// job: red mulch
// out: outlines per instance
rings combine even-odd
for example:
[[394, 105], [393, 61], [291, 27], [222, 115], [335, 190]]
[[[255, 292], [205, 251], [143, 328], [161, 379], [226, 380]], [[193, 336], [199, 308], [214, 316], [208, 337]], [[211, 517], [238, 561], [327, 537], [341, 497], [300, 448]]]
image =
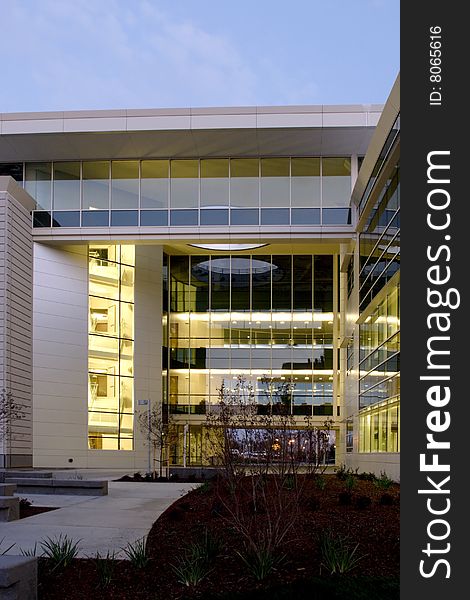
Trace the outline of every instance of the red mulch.
[[[345, 491], [345, 483], [333, 475], [325, 476], [328, 485], [322, 491], [311, 481], [295, 528], [282, 549], [285, 559], [265, 581], [256, 583], [235, 551], [243, 551], [243, 541], [223, 515], [215, 484], [195, 490], [175, 502], [155, 523], [148, 536], [147, 551], [151, 559], [148, 566], [141, 570], [134, 568], [128, 561], [117, 561], [112, 583], [105, 588], [100, 587], [94, 561], [89, 559], [77, 559], [62, 572], [51, 573], [46, 560], [41, 558], [39, 568], [39, 600], [87, 600], [94, 597], [103, 600], [141, 600], [154, 599], [177, 600], [189, 598], [203, 599], [216, 593], [233, 592], [254, 592], [327, 574], [320, 572], [320, 559], [318, 545], [318, 533], [327, 528], [342, 536], [346, 534], [353, 545], [359, 542], [358, 554], [364, 557], [350, 576], [358, 575], [385, 578], [397, 578], [399, 574], [399, 485], [395, 484], [385, 492], [379, 489], [371, 482], [357, 479], [352, 494], [352, 505], [340, 505], [338, 498], [340, 493]], [[194, 590], [178, 583], [172, 567], [191, 542], [199, 539], [200, 533], [206, 528], [222, 542], [222, 551], [214, 561], [211, 573]], [[361, 508], [357, 503], [361, 495], [371, 498], [371, 504]], [[386, 492], [390, 504], [381, 504], [381, 497]]]
[[22, 519], [39, 514], [53, 510], [57, 510], [58, 507], [46, 507], [32, 506], [34, 505], [28, 506], [24, 506], [20, 504], [20, 513], [19, 518]]

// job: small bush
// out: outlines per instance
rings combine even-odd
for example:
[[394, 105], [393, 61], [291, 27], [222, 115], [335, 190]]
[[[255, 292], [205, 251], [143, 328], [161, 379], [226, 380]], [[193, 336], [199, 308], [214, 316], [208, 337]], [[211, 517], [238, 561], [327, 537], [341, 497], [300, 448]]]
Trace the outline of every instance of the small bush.
[[344, 506], [349, 505], [352, 503], [352, 496], [351, 492], [347, 491], [343, 491], [345, 492], [340, 492], [338, 495], [338, 500], [340, 505]]
[[188, 548], [188, 552], [195, 558], [199, 558], [206, 561], [211, 561], [217, 557], [221, 550], [221, 543], [218, 537], [214, 536], [206, 527], [202, 533], [199, 540], [195, 542]]
[[210, 493], [212, 489], [212, 485], [209, 481], [205, 481], [202, 484], [198, 489], [199, 493], [204, 494]]
[[111, 582], [113, 578], [116, 566], [115, 555], [114, 551], [110, 554], [109, 549], [106, 556], [102, 556], [99, 552], [96, 553], [95, 558], [95, 565], [97, 573], [98, 579], [98, 585], [103, 588], [107, 587]]
[[394, 499], [392, 495], [387, 493], [383, 493], [385, 494], [382, 494], [379, 500], [380, 505], [389, 506], [394, 504]]
[[135, 568], [141, 569], [146, 567], [150, 560], [147, 554], [146, 549], [146, 538], [144, 537], [137, 540], [133, 543], [129, 542], [125, 548], [122, 548], [128, 559]]
[[387, 490], [391, 488], [394, 483], [394, 481], [388, 477], [386, 473], [383, 470], [380, 475], [380, 477], [376, 478], [375, 482], [374, 482], [377, 487], [378, 488], [382, 490]]
[[223, 515], [224, 513], [224, 507], [222, 503], [218, 500], [214, 500], [211, 506], [211, 517], [219, 517]]
[[283, 486], [285, 490], [291, 491], [295, 489], [296, 485], [295, 479], [293, 475], [288, 475], [285, 479], [283, 483]]
[[173, 507], [175, 508], [170, 509], [168, 513], [168, 518], [173, 521], [180, 521], [184, 519], [185, 517], [185, 513], [182, 509], [178, 507]]
[[365, 495], [360, 495], [362, 496], [358, 496], [355, 502], [356, 505], [358, 509], [365, 509], [369, 507], [370, 507], [371, 503], [372, 502], [370, 497]]
[[358, 474], [358, 478], [363, 481], [369, 481], [373, 482], [376, 480], [376, 476], [375, 473], [371, 472], [363, 472]]
[[247, 568], [248, 571], [256, 581], [263, 581], [275, 568], [278, 565], [285, 559], [285, 555], [276, 555], [272, 550], [264, 548], [259, 548], [255, 551], [247, 551], [243, 553], [237, 552], [237, 553]]
[[322, 561], [321, 565], [326, 568], [331, 575], [336, 574], [343, 574], [348, 572], [355, 568], [359, 562], [365, 556], [358, 556], [357, 551], [359, 544], [352, 546], [346, 537], [336, 536], [331, 531], [325, 531], [320, 535], [319, 542]]
[[212, 570], [211, 563], [218, 555], [221, 549], [220, 541], [209, 532], [206, 527], [198, 541], [194, 542], [188, 546], [176, 565], [172, 565], [173, 570], [177, 576], [179, 582], [189, 587], [198, 585]]
[[78, 554], [79, 546], [79, 541], [74, 542], [73, 540], [66, 535], [61, 534], [55, 538], [48, 537], [43, 541], [40, 544], [43, 550], [43, 555], [50, 560], [53, 566], [52, 571], [60, 568], [62, 569], [67, 567]]
[[309, 511], [313, 512], [317, 511], [320, 507], [320, 502], [318, 498], [314, 496], [307, 498], [305, 502], [305, 508]]
[[345, 482], [345, 487], [347, 491], [351, 492], [356, 485], [356, 481], [355, 477], [351, 474], [348, 474], [346, 477]]
[[346, 465], [342, 464], [335, 470], [336, 477], [342, 481], [347, 481], [345, 480], [349, 477], [357, 476], [357, 472], [358, 470], [357, 468], [354, 472], [351, 468], [346, 467]]
[[212, 570], [206, 562], [200, 559], [195, 559], [189, 555], [183, 555], [178, 559], [178, 563], [175, 565], [171, 565], [177, 577], [178, 582], [188, 587], [197, 586], [209, 573]]

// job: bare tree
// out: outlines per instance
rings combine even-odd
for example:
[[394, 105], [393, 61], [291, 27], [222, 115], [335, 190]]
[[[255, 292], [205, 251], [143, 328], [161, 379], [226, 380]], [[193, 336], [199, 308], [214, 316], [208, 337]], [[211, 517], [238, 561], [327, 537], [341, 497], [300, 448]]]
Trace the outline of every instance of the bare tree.
[[[153, 459], [152, 464], [158, 463], [158, 471], [159, 477], [163, 477], [163, 463], [169, 447], [175, 435], [175, 427], [170, 418], [165, 418], [160, 407], [153, 405], [150, 410], [150, 414], [146, 411], [139, 414], [138, 421], [140, 430], [152, 450]], [[156, 473], [156, 469], [154, 468], [152, 474], [155, 478]]]
[[13, 424], [27, 417], [26, 416], [24, 404], [15, 400], [11, 392], [4, 389], [0, 391], [0, 446], [3, 446], [3, 453], [6, 455], [11, 444], [13, 436]]
[[292, 387], [276, 387], [276, 382], [264, 379], [270, 385], [269, 396], [281, 401], [271, 403], [276, 409], [260, 411], [252, 384], [241, 375], [234, 386], [229, 388], [223, 383], [219, 391], [219, 406], [207, 416], [207, 437], [223, 475], [219, 480], [218, 495], [228, 522], [244, 539], [247, 552], [255, 561], [267, 556], [274, 557], [294, 532], [308, 479], [326, 468], [325, 459], [329, 445], [329, 433], [331, 422], [325, 422], [321, 428], [314, 425], [311, 418], [305, 417], [301, 428], [290, 413], [290, 402], [285, 401], [285, 395], [291, 396]]

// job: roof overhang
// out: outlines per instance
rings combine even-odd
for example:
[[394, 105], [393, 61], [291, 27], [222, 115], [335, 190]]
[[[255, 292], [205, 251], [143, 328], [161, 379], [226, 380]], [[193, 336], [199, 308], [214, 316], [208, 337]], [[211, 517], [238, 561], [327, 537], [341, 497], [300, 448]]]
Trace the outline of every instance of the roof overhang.
[[248, 156], [303, 156], [314, 155], [333, 156], [365, 154], [382, 110], [382, 105], [352, 105], [330, 106], [313, 106], [135, 110], [109, 111], [86, 111], [54, 113], [21, 113], [0, 115], [0, 162], [125, 158], [131, 159], [152, 158]]

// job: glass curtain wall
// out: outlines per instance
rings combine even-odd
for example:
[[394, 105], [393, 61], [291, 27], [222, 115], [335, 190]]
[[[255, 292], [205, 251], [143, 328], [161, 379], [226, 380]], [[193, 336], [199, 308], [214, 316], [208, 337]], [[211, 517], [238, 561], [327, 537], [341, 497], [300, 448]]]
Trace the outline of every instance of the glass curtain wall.
[[134, 374], [134, 304], [135, 246], [104, 245], [98, 244], [89, 247], [89, 369], [88, 424], [89, 448], [97, 450], [133, 450]]
[[361, 314], [367, 311], [368, 316], [360, 326], [359, 403], [359, 452], [400, 452], [399, 427], [400, 379], [399, 374], [400, 340], [399, 284], [397, 279], [400, 261], [400, 169], [398, 163], [393, 168], [372, 210], [360, 239], [360, 253], [359, 294]]
[[169, 320], [169, 411], [174, 414], [204, 414], [211, 405], [218, 403], [220, 387], [232, 388], [241, 374], [253, 386], [260, 414], [276, 403], [285, 403], [293, 415], [333, 415], [333, 257], [305, 255], [168, 256], [170, 293]]
[[351, 163], [350, 157], [272, 157], [268, 158], [209, 158], [83, 161], [31, 163], [25, 163], [25, 188], [37, 202], [33, 223], [35, 227], [177, 226], [280, 225], [345, 225], [350, 223]]
[[393, 286], [379, 303], [373, 312], [360, 327], [360, 364], [359, 369], [360, 379], [359, 402], [360, 452], [400, 452], [399, 433], [400, 367], [400, 324], [399, 301], [399, 285]]

